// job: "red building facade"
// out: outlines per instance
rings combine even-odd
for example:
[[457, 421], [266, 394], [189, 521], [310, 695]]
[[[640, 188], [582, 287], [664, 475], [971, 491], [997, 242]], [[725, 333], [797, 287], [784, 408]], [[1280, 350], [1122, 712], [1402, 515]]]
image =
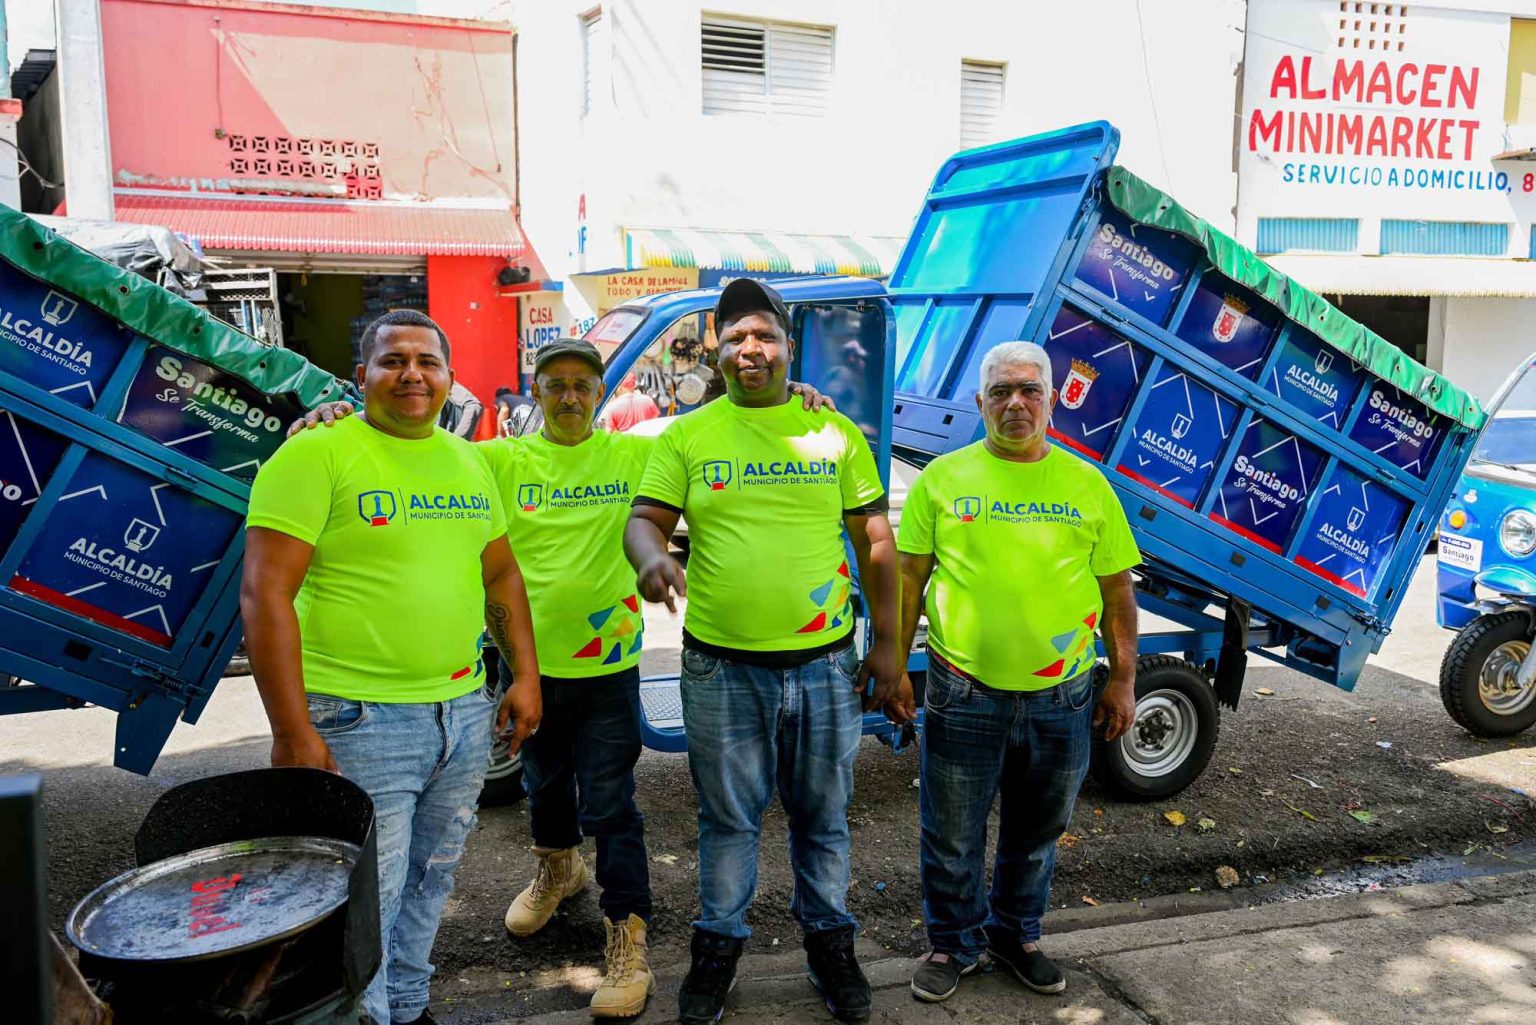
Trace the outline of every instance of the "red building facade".
[[235, 265], [273, 267], [280, 275], [286, 333], [296, 348], [335, 373], [349, 370], [348, 347], [360, 324], [388, 307], [422, 307], [449, 331], [457, 376], [490, 407], [496, 386], [517, 381], [517, 291], [537, 288], [543, 275], [518, 226], [514, 31], [505, 24], [229, 0], [102, 0], [108, 117], [117, 219], [165, 225], [197, 239], [210, 255]]

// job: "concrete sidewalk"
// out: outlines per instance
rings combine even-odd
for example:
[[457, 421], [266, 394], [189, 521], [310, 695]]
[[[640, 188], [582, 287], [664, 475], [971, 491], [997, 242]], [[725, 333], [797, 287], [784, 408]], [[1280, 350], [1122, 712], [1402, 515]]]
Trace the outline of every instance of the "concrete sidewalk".
[[[1034, 995], [1005, 975], [990, 973], [966, 979], [957, 995], [941, 1006], [913, 1000], [908, 987], [912, 963], [904, 958], [865, 962], [875, 993], [874, 1023], [966, 1022], [970, 1025], [1283, 1025], [1529, 1025], [1536, 1022], [1536, 870], [1340, 897], [1084, 929], [1045, 939], [1046, 950], [1068, 971], [1069, 987], [1059, 998]], [[805, 979], [799, 956], [744, 958], [743, 978], [727, 1006], [724, 1022], [749, 1025], [832, 1021]], [[687, 965], [659, 966], [658, 992], [640, 1023], [676, 1021], [675, 991]], [[523, 1023], [572, 1025], [593, 1020], [584, 1010], [515, 1019]]]

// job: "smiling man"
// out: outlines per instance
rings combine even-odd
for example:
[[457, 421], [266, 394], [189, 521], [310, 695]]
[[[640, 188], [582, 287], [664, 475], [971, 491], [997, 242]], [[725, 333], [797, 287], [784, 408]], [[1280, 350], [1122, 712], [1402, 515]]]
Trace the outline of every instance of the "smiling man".
[[[1027, 986], [1041, 993], [1061, 992], [1066, 980], [1037, 944], [1050, 887], [1056, 842], [1065, 830], [1089, 763], [1091, 723], [1104, 722], [1109, 741], [1124, 733], [1133, 719], [1137, 613], [1130, 571], [1140, 559], [1121, 505], [1099, 468], [1051, 446], [1045, 434], [1056, 399], [1048, 353], [1033, 342], [1006, 342], [984, 356], [976, 401], [986, 428], [983, 440], [933, 460], [914, 480], [904, 507], [900, 534], [903, 640], [910, 647], [926, 600], [929, 660], [920, 764], [920, 875], [931, 948], [910, 983], [917, 999], [945, 1001], [975, 968], [983, 951]], [[989, 810], [1000, 793], [999, 833], [991, 893], [986, 892], [984, 861]], [[1102, 629], [1109, 666], [1109, 685], [1094, 707], [1095, 628]], [[904, 677], [897, 701], [911, 711], [911, 682]]]
[[[737, 279], [723, 289], [714, 315], [727, 396], [681, 418], [659, 438], [638, 492], [624, 541], [643, 598], [675, 608], [674, 594], [689, 597], [684, 625], [681, 690], [690, 768], [698, 794], [701, 907], [692, 942], [692, 964], [679, 994], [681, 1022], [698, 1025], [719, 1020], [749, 930], [745, 920], [757, 880], [757, 850], [763, 816], [776, 788], [788, 816], [795, 886], [792, 909], [803, 929], [810, 977], [836, 1018], [860, 1022], [870, 1015], [870, 989], [853, 955], [855, 923], [846, 906], [850, 845], [847, 818], [866, 682], [874, 678], [872, 704], [884, 704], [900, 680], [896, 554], [874, 459], [861, 432], [841, 413], [810, 413], [791, 401], [786, 377], [792, 354], [789, 312], [775, 291], [751, 279]], [[842, 536], [844, 526], [854, 549], [875, 636], [862, 667], [853, 644], [852, 580]], [[680, 515], [687, 516], [692, 549], [687, 574], [666, 548]]]
[[[472, 830], [494, 728], [516, 715], [513, 749], [538, 727], [541, 705], [533, 632], [522, 578], [507, 541], [504, 514], [491, 475], [471, 445], [434, 425], [453, 381], [447, 338], [434, 322], [416, 311], [394, 311], [370, 324], [361, 339], [357, 380], [364, 393], [364, 413], [326, 431], [308, 432], [283, 445], [259, 472], [250, 497], [241, 607], [252, 667], [273, 733], [271, 764], [337, 770], [363, 787], [374, 801], [384, 962], [364, 995], [363, 1012], [375, 1025], [434, 1021], [427, 1008], [431, 950], [467, 834]], [[515, 676], [498, 713], [481, 668], [478, 639], [486, 625]]]

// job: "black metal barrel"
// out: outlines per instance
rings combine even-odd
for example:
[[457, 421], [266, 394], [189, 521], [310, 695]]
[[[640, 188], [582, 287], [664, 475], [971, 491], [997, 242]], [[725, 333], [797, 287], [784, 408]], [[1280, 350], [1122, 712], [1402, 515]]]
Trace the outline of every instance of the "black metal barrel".
[[155, 803], [135, 837], [137, 867], [98, 888], [73, 909], [66, 928], [70, 939], [80, 951], [80, 969], [101, 998], [112, 1006], [118, 1025], [173, 1021], [193, 1025], [264, 1025], [357, 1022], [357, 1002], [380, 962], [377, 871], [372, 802], [361, 788], [335, 773], [286, 767], [220, 775], [174, 787]]

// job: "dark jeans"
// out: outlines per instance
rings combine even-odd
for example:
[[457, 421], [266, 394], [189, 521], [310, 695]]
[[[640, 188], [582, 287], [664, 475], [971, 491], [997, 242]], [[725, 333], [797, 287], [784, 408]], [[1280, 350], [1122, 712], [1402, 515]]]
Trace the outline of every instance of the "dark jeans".
[[597, 859], [596, 877], [602, 891], [599, 904], [606, 917], [620, 923], [632, 913], [649, 922], [652, 908], [642, 815], [635, 802], [634, 768], [641, 750], [638, 667], [607, 676], [585, 679], [542, 678], [543, 720], [536, 734], [526, 740], [522, 749], [525, 788], [529, 795], [531, 830], [536, 846], [558, 849], [576, 847], [586, 835], [596, 837]]
[[691, 774], [699, 797], [698, 817], [701, 913], [696, 928], [741, 939], [751, 935], [745, 919], [758, 879], [758, 847], [763, 817], [776, 788], [788, 819], [789, 859], [795, 878], [791, 910], [807, 934], [854, 924], [845, 902], [850, 878], [848, 809], [853, 791], [853, 769], [863, 721], [860, 698], [853, 685], [860, 664], [852, 643], [795, 667], [778, 669], [731, 661], [684, 647], [681, 692]]
[[[933, 948], [973, 964], [986, 946], [985, 925], [1026, 942], [1037, 940], [1049, 895], [1056, 841], [1065, 831], [1089, 763], [1094, 690], [1090, 672], [1042, 692], [1003, 692], [978, 686], [934, 660], [928, 669], [921, 751], [921, 877], [928, 934]], [[999, 835], [990, 896], [984, 892], [987, 818], [994, 799], [1000, 793]]]

